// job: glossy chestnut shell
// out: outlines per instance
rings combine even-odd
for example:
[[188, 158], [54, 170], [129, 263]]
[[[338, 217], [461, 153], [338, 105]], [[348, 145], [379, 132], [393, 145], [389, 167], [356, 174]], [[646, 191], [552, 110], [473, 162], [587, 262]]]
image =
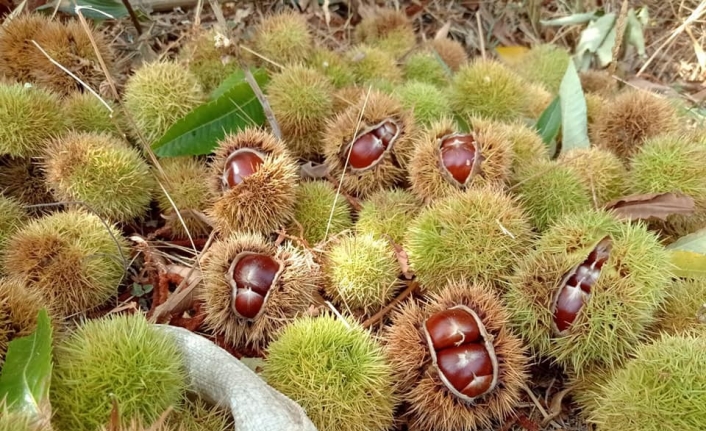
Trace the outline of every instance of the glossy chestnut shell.
[[465, 186], [472, 181], [473, 177], [480, 172], [481, 163], [483, 158], [480, 151], [480, 147], [473, 134], [454, 133], [447, 135], [439, 139], [440, 157], [440, 167], [445, 176], [448, 181], [460, 187]]
[[225, 187], [230, 188], [235, 187], [243, 182], [245, 178], [258, 171], [264, 161], [265, 155], [259, 151], [251, 148], [242, 148], [232, 152], [226, 159], [222, 180]]
[[342, 153], [342, 161], [345, 165], [347, 160], [348, 169], [353, 172], [371, 169], [381, 161], [386, 152], [390, 151], [401, 132], [400, 128], [394, 120], [387, 119], [371, 127], [358, 136], [348, 145], [344, 149]]
[[612, 246], [612, 241], [610, 237], [605, 237], [596, 245], [583, 262], [576, 266], [563, 277], [561, 285], [554, 298], [552, 305], [553, 318], [552, 323], [552, 329], [555, 335], [565, 335], [590, 297], [592, 288], [600, 276], [602, 267], [608, 260]]
[[493, 344], [493, 337], [488, 333], [478, 315], [471, 309], [461, 304], [433, 314], [425, 321], [423, 329], [432, 358], [433, 364], [446, 388], [456, 396], [465, 401], [470, 402], [493, 391], [498, 382], [499, 365]]
[[227, 275], [228, 282], [232, 289], [232, 309], [239, 316], [248, 320], [254, 320], [262, 313], [265, 304], [283, 268], [281, 263], [268, 254], [249, 252], [241, 252], [232, 262]]

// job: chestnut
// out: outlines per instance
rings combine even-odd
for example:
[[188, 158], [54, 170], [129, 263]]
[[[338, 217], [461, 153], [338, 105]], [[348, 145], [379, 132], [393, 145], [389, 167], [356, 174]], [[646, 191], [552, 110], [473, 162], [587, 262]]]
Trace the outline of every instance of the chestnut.
[[239, 316], [249, 320], [254, 320], [260, 315], [264, 305], [283, 268], [282, 264], [269, 255], [260, 253], [241, 252], [233, 261], [227, 274], [228, 282], [232, 288], [233, 296], [232, 309]]
[[394, 121], [390, 120], [385, 120], [367, 129], [364, 133], [359, 135], [348, 145], [344, 149], [342, 156], [343, 164], [348, 158], [348, 165], [351, 171], [364, 171], [373, 168], [383, 157], [386, 152], [391, 150], [395, 141], [400, 133], [400, 129]]
[[440, 156], [440, 164], [441, 170], [448, 181], [460, 187], [466, 186], [472, 179], [476, 175], [480, 172], [480, 167], [482, 160], [479, 145], [474, 136], [470, 134], [455, 133], [444, 136], [439, 140]]
[[259, 151], [249, 148], [242, 148], [232, 152], [226, 159], [223, 175], [223, 183], [225, 187], [230, 188], [235, 187], [243, 182], [245, 178], [258, 171], [264, 161], [265, 155]]
[[462, 305], [457, 305], [431, 315], [424, 323], [423, 328], [433, 365], [437, 370], [440, 378], [449, 391], [464, 401], [470, 402], [493, 391], [498, 382], [499, 365], [493, 343], [493, 338], [487, 331], [478, 315], [469, 307]]
[[575, 320], [583, 307], [590, 297], [591, 289], [598, 279], [602, 268], [609, 258], [613, 240], [607, 236], [602, 239], [591, 251], [588, 256], [583, 262], [576, 266], [564, 276], [554, 299], [552, 306], [553, 319], [552, 324], [552, 330], [557, 336], [565, 335], [569, 328]]

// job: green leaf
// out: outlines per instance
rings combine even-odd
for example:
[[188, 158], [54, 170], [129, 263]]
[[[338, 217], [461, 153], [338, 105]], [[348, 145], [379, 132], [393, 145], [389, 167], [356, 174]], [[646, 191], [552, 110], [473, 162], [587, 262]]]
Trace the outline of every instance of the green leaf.
[[639, 56], [644, 58], [646, 55], [646, 49], [642, 22], [637, 17], [634, 10], [632, 9], [628, 12], [628, 16], [626, 32], [626, 41], [628, 45], [635, 47]]
[[36, 416], [43, 416], [42, 408], [47, 406], [52, 370], [52, 326], [46, 310], [42, 309], [38, 314], [37, 327], [33, 333], [27, 336], [14, 339], [9, 343], [4, 365], [0, 377], [0, 399], [5, 398], [10, 409]]
[[466, 119], [461, 116], [457, 114], [455, 114], [455, 120], [456, 124], [459, 129], [460, 132], [466, 133], [470, 133], [471, 131], [471, 127], [469, 123]]
[[[238, 131], [250, 126], [259, 126], [264, 124], [266, 117], [262, 106], [246, 80], [237, 83], [214, 100], [196, 108], [168, 129], [164, 136], [152, 146], [157, 156], [164, 157], [170, 157], [209, 154], [217, 145], [218, 141], [228, 134]], [[257, 70], [253, 74], [256, 81], [261, 88], [268, 82], [268, 76], [264, 70]]]
[[576, 47], [575, 55], [579, 58], [583, 56], [585, 52], [595, 53], [608, 35], [610, 31], [614, 26], [616, 19], [616, 15], [613, 13], [609, 13], [590, 23], [582, 32], [580, 39]]
[[676, 276], [688, 278], [706, 278], [706, 229], [702, 229], [698, 231], [682, 237], [665, 248], [670, 252], [670, 260], [674, 267], [673, 271]]
[[[86, 18], [94, 20], [104, 20], [112, 18], [116, 19], [128, 16], [128, 12], [121, 0], [58, 0], [59, 5], [58, 10], [64, 13], [75, 16], [77, 15], [76, 10], [77, 5], [81, 7], [81, 12]], [[50, 2], [36, 9], [38, 10], [47, 9], [52, 10], [56, 7], [57, 2]]]
[[590, 142], [588, 137], [587, 114], [586, 102], [578, 73], [573, 62], [569, 61], [568, 67], [560, 85], [559, 94], [561, 109], [562, 129], [562, 146], [561, 151], [566, 152], [572, 149], [581, 148], [590, 148]]
[[215, 89], [214, 89], [209, 97], [209, 100], [215, 100], [217, 99], [235, 86], [244, 82], [246, 82], [244, 70], [240, 69], [231, 74]]
[[571, 25], [582, 24], [587, 23], [599, 17], [601, 13], [600, 11], [594, 11], [592, 12], [580, 13], [567, 16], [550, 20], [539, 20], [540, 24], [544, 26], [558, 26]]
[[601, 69], [605, 67], [612, 62], [613, 58], [613, 51], [615, 44], [617, 32], [616, 28], [612, 27], [601, 45], [596, 51], [596, 57], [598, 61], [598, 65]]
[[683, 236], [676, 241], [668, 245], [666, 248], [672, 250], [680, 250], [689, 251], [706, 255], [706, 229], [702, 229], [696, 232]]
[[544, 143], [549, 147], [550, 154], [554, 155], [556, 152], [556, 142], [555, 140], [559, 132], [561, 125], [562, 117], [560, 101], [560, 97], [557, 95], [547, 108], [543, 112], [537, 121], [535, 126]]

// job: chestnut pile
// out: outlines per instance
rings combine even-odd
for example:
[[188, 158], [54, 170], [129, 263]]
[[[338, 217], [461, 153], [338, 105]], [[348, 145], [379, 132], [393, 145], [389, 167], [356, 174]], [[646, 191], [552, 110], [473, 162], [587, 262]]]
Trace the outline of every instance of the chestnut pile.
[[[139, 309], [129, 318], [94, 317], [130, 287], [145, 243], [136, 241], [135, 232], [151, 223], [168, 240], [208, 243], [192, 266], [199, 281], [193, 296], [201, 330], [234, 351], [261, 355], [264, 381], [301, 405], [320, 431], [466, 431], [509, 428], [531, 399], [528, 395], [550, 377], [557, 382], [552, 391], [573, 388], [555, 422], [576, 414], [600, 430], [699, 430], [706, 422], [705, 333], [699, 311], [706, 299], [705, 280], [676, 277], [665, 245], [706, 228], [706, 132], [689, 126], [677, 104], [645, 91], [622, 86], [606, 70], [581, 72], [591, 145], [551, 154], [534, 124], [556, 96], [571, 56], [554, 45], [538, 45], [511, 64], [488, 56], [470, 58], [462, 43], [449, 37], [423, 41], [409, 18], [397, 10], [381, 9], [361, 20], [342, 50], [318, 39], [304, 16], [289, 10], [267, 15], [255, 26], [238, 35], [217, 28], [191, 33], [174, 58], [145, 63], [129, 73], [119, 98], [103, 102], [66, 84], [66, 77], [27, 53], [32, 40], [46, 43], [75, 75], [98, 88], [93, 62], [115, 67], [113, 48], [99, 29], [90, 28], [99, 51], [74, 27], [42, 16], [19, 15], [0, 28], [0, 363], [10, 341], [35, 329], [37, 309], [46, 307], [60, 336], [52, 401], [54, 430], [95, 430], [109, 423], [115, 393], [124, 422], [153, 423], [162, 407], [183, 406], [174, 430], [228, 429], [222, 413], [188, 399], [181, 371], [161, 367], [170, 341], [153, 337]], [[278, 125], [249, 126], [221, 137], [211, 155], [152, 158], [147, 150], [243, 64], [266, 69], [270, 80], [262, 89]], [[605, 206], [618, 197], [677, 193], [694, 201], [692, 213], [629, 222]], [[130, 371], [131, 358], [141, 358], [139, 373], [167, 383], [144, 391], [145, 380]], [[129, 341], [132, 332], [143, 334], [148, 343]], [[50, 35], [75, 41], [54, 46]]]

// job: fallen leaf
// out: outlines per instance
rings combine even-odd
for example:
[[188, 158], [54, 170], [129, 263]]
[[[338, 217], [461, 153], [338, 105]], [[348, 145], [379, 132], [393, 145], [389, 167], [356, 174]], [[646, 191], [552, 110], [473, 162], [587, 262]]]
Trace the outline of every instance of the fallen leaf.
[[604, 208], [613, 212], [617, 216], [622, 219], [631, 220], [640, 220], [657, 219], [665, 221], [670, 215], [689, 215], [693, 214], [695, 208], [693, 198], [681, 194], [673, 193], [666, 193], [656, 194], [642, 194], [626, 196], [612, 201], [606, 204]]
[[447, 38], [448, 36], [449, 31], [451, 27], [451, 23], [452, 22], [448, 21], [436, 32], [434, 39], [437, 40], [442, 40]]
[[564, 389], [553, 396], [550, 404], [548, 412], [548, 416], [543, 420], [542, 425], [546, 426], [550, 421], [559, 416], [562, 411], [563, 405], [563, 398], [573, 389], [570, 387]]
[[400, 265], [401, 271], [403, 275], [407, 280], [411, 280], [413, 277], [413, 273], [409, 265], [409, 261], [408, 256], [405, 250], [401, 246], [397, 244], [388, 236], [388, 240], [392, 245], [394, 249], [397, 260]]
[[325, 178], [328, 173], [328, 168], [326, 164], [320, 164], [309, 161], [301, 166], [300, 171], [300, 175], [302, 179], [318, 179]]
[[684, 236], [666, 247], [670, 254], [670, 260], [674, 267], [673, 270], [675, 276], [689, 278], [706, 278], [706, 229], [702, 229], [698, 231]]
[[495, 50], [501, 60], [507, 64], [513, 65], [518, 63], [529, 50], [529, 48], [522, 46], [500, 46], [495, 48]]

